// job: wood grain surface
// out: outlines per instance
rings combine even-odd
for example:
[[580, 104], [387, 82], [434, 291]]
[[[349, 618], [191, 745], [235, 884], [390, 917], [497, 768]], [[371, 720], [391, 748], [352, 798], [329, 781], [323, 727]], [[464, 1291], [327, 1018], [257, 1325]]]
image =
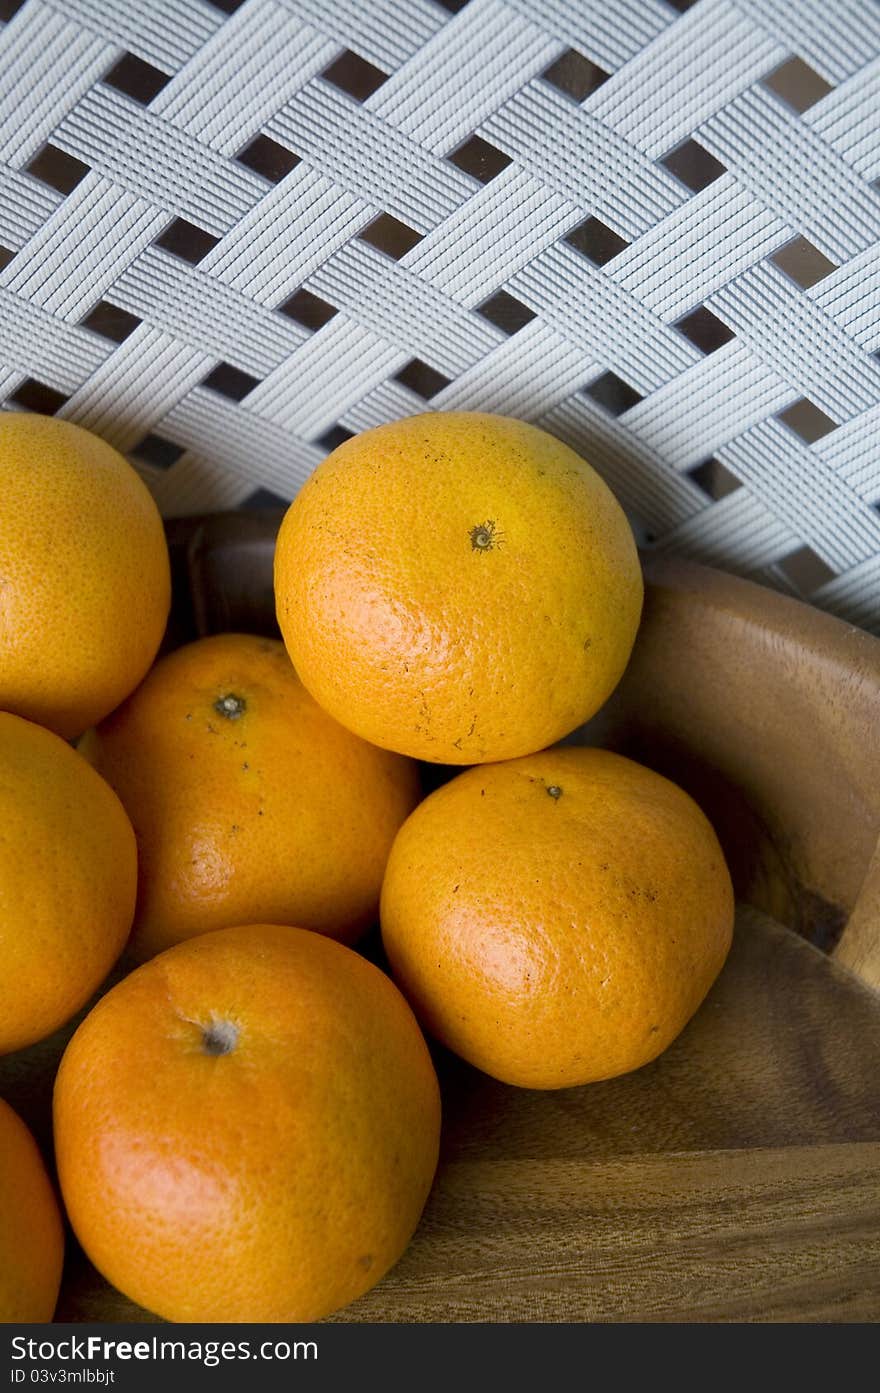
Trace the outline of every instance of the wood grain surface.
[[[779, 1321], [874, 1321], [880, 1318], [880, 997], [799, 937], [751, 909], [741, 908], [731, 957], [707, 1001], [674, 1045], [656, 1062], [621, 1079], [558, 1092], [523, 1091], [496, 1083], [446, 1054], [437, 1055], [444, 1096], [444, 1141], [440, 1170], [420, 1228], [399, 1265], [372, 1291], [333, 1319], [349, 1321]], [[25, 1113], [45, 1141], [52, 1072], [64, 1035], [0, 1063], [0, 1093]], [[71, 1241], [58, 1320], [152, 1320], [108, 1287]]]

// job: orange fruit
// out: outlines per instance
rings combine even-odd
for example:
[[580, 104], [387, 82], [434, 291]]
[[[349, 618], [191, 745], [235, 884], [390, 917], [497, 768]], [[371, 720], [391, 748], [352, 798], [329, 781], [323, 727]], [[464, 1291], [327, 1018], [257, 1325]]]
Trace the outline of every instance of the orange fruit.
[[732, 937], [733, 893], [723, 856], [711, 825], [687, 793], [652, 771], [620, 756], [598, 749], [562, 748], [462, 774], [434, 793], [410, 817], [394, 842], [382, 894], [382, 935], [394, 975], [426, 1029], [463, 1058], [504, 1082], [535, 1088], [558, 1088], [612, 1077], [643, 1065], [662, 1053], [696, 1011], [725, 961]]
[[0, 713], [0, 1055], [42, 1039], [68, 1020], [92, 996], [121, 952], [131, 926], [136, 890], [136, 848], [132, 828], [116, 795], [88, 764], [58, 736], [13, 714]]
[[151, 664], [163, 635], [170, 604], [169, 558], [160, 515], [145, 485], [124, 458], [103, 440], [66, 420], [8, 411], [0, 416], [0, 707], [18, 713], [72, 739], [109, 712], [135, 687]]
[[359, 954], [323, 936], [289, 927], [263, 925], [217, 931], [177, 946], [138, 969], [103, 997], [78, 1029], [63, 1058], [56, 1082], [54, 1116], [59, 1177], [69, 1217], [86, 1252], [108, 1280], [141, 1305], [173, 1321], [313, 1321], [365, 1293], [398, 1260], [418, 1222], [436, 1167], [439, 1137], [439, 1090], [429, 1053], [411, 1011], [389, 978]]
[[395, 834], [418, 798], [418, 773], [412, 762], [368, 745], [325, 714], [301, 685], [280, 642], [244, 635], [223, 634], [194, 642], [161, 659], [127, 702], [80, 743], [81, 751], [116, 789], [132, 820], [139, 843], [139, 893], [132, 948], [142, 958], [209, 929], [256, 921], [298, 925], [351, 942], [376, 918], [384, 866]]
[[49, 1322], [52, 1318], [58, 1298], [64, 1250], [63, 1225], [53, 1188], [37, 1147], [28, 1129], [11, 1107], [0, 1098], [0, 1323]]
[[555, 742], [595, 713], [616, 685], [630, 654], [640, 616], [643, 588], [634, 538], [621, 508], [599, 475], [567, 446], [531, 424], [482, 413], [437, 413], [391, 422], [351, 438], [322, 461], [295, 499], [282, 524], [276, 549], [275, 586], [278, 619], [291, 659], [310, 693], [342, 724], [379, 746], [438, 763], [473, 764], [527, 754]]

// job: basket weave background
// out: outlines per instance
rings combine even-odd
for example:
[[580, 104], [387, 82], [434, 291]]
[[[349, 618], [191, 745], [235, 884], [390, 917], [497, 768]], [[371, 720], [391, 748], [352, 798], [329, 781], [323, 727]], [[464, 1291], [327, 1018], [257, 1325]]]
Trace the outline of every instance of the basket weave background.
[[432, 407], [493, 409], [534, 420], [575, 446], [601, 470], [628, 509], [642, 541], [752, 575], [880, 632], [880, 7], [872, 0], [331, 0], [223, 0], [0, 0], [0, 327], [0, 403], [62, 414], [97, 431], [132, 457], [168, 516], [290, 498], [323, 454], [349, 432]]

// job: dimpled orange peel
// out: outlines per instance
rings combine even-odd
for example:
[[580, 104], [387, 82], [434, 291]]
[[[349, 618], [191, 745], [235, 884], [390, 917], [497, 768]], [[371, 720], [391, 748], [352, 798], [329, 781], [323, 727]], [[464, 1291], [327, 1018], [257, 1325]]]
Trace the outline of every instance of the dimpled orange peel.
[[314, 1321], [350, 1302], [373, 1286], [399, 1258], [417, 1225], [438, 1161], [440, 1093], [428, 1049], [407, 1003], [387, 976], [358, 953], [321, 935], [283, 925], [218, 930], [175, 946], [132, 973], [104, 996], [76, 1032], [63, 1058], [56, 1082], [54, 1108], [56, 1153], [63, 1198], [76, 1234], [97, 1268], [131, 1299], [172, 1321]]
[[118, 797], [88, 763], [62, 739], [46, 729], [13, 714], [0, 712], [0, 1054], [18, 1050], [47, 1036], [72, 1017], [100, 985], [124, 947], [132, 923], [136, 889], [136, 849], [134, 833]]
[[416, 809], [398, 834], [388, 863], [381, 905], [383, 939], [393, 973], [426, 1030], [468, 1061], [504, 1082], [535, 1088], [560, 1088], [612, 1077], [647, 1064], [668, 1046], [696, 1011], [725, 962], [733, 930], [733, 889], [721, 849], [709, 821], [685, 791], [643, 766], [605, 750], [569, 747], [465, 772], [437, 790]]
[[139, 892], [131, 951], [141, 959], [195, 934], [244, 922], [262, 921], [299, 925], [353, 943], [375, 919], [386, 859], [396, 832], [420, 796], [417, 768], [411, 761], [368, 744], [337, 723], [316, 704], [298, 679], [281, 642], [249, 635], [220, 634], [188, 644], [160, 660], [133, 696], [79, 744], [82, 752], [116, 790], [132, 820], [139, 844]]
[[37, 1146], [28, 1129], [11, 1107], [0, 1098], [0, 1323], [48, 1322], [53, 1318], [59, 1290], [64, 1250], [62, 1219], [53, 1188]]
[[275, 564], [276, 606], [284, 641], [301, 679], [318, 702], [343, 725], [379, 746], [430, 761], [471, 765], [531, 753], [558, 740], [596, 712], [617, 684], [630, 654], [641, 612], [643, 585], [633, 534], [619, 504], [596, 471], [560, 440], [531, 425], [499, 415], [437, 411], [383, 425], [352, 437], [321, 462], [291, 505], [279, 533]]
[[164, 632], [170, 604], [170, 563], [160, 514], [144, 483], [120, 453], [94, 434], [66, 420], [21, 412], [1, 412], [0, 425], [0, 709], [12, 711], [72, 739], [106, 715], [134, 689], [152, 663]]

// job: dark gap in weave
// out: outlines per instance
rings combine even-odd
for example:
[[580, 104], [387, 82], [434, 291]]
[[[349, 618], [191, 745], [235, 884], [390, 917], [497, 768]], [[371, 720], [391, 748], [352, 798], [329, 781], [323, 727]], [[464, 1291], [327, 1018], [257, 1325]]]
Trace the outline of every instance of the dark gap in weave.
[[837, 264], [828, 259], [824, 254], [803, 236], [799, 235], [770, 255], [769, 260], [801, 289], [807, 289], [816, 284], [837, 268]]
[[461, 170], [485, 185], [498, 176], [511, 162], [510, 157], [481, 137], [473, 135], [446, 156], [447, 160]]
[[71, 193], [89, 172], [89, 167], [81, 161], [47, 142], [26, 167], [28, 173], [59, 193], [65, 196]]
[[302, 287], [278, 307], [279, 312], [313, 332], [325, 326], [338, 312], [335, 307], [304, 287]]
[[659, 163], [692, 193], [699, 193], [726, 172], [725, 166], [696, 141], [692, 139], [687, 139], [665, 155]]
[[197, 265], [216, 245], [219, 239], [203, 229], [182, 218], [175, 218], [155, 240], [154, 245], [172, 254], [191, 265]]
[[700, 305], [676, 322], [675, 327], [686, 339], [704, 355], [708, 355], [716, 351], [734, 338], [734, 332], [706, 306]]
[[688, 476], [712, 501], [719, 501], [742, 487], [741, 481], [719, 460], [711, 457], [686, 472]]
[[802, 397], [777, 414], [778, 419], [806, 444], [813, 444], [836, 429], [837, 424], [825, 412], [806, 397]]
[[147, 106], [169, 82], [169, 77], [151, 64], [132, 53], [126, 51], [102, 79], [104, 84], [120, 92], [141, 105]]
[[315, 444], [330, 452], [346, 441], [352, 438], [354, 433], [337, 423], [316, 440]]
[[567, 49], [542, 73], [543, 79], [566, 96], [578, 103], [582, 102], [608, 79], [610, 74], [580, 52], [574, 49]]
[[382, 213], [358, 233], [357, 237], [395, 260], [399, 260], [422, 240], [422, 235], [388, 213]]
[[807, 597], [836, 576], [837, 572], [812, 549], [807, 544], [781, 559], [776, 563], [785, 576], [793, 583], [803, 597]]
[[359, 55], [349, 50], [344, 50], [321, 74], [322, 78], [360, 103], [364, 102], [387, 81], [388, 75]]
[[625, 239], [594, 216], [590, 216], [584, 221], [565, 235], [564, 240], [594, 264], [598, 266], [602, 266], [626, 249], [629, 244]]
[[610, 369], [584, 388], [585, 394], [613, 416], [619, 417], [642, 400], [642, 395]]
[[271, 138], [261, 133], [254, 137], [235, 157], [236, 161], [274, 184], [281, 182], [300, 162], [299, 156]]
[[185, 452], [184, 448], [158, 434], [150, 433], [129, 451], [132, 456], [141, 461], [161, 469], [169, 469]]
[[259, 383], [259, 379], [226, 362], [220, 362], [203, 381], [201, 385], [234, 402], [241, 402]]
[[11, 402], [26, 409], [40, 414], [53, 415], [68, 401], [69, 397], [35, 378], [26, 378], [9, 398]]
[[395, 375], [395, 379], [425, 400], [430, 400], [445, 387], [449, 385], [450, 380], [438, 371], [418, 358], [413, 358]]
[[801, 58], [797, 56], [792, 56], [763, 78], [763, 85], [798, 115], [809, 109], [834, 89], [832, 85]]
[[139, 318], [106, 301], [100, 301], [81, 322], [83, 326], [118, 345], [126, 340], [142, 322]]
[[476, 308], [476, 312], [508, 336], [517, 333], [535, 318], [535, 313], [512, 295], [500, 289], [497, 293]]

